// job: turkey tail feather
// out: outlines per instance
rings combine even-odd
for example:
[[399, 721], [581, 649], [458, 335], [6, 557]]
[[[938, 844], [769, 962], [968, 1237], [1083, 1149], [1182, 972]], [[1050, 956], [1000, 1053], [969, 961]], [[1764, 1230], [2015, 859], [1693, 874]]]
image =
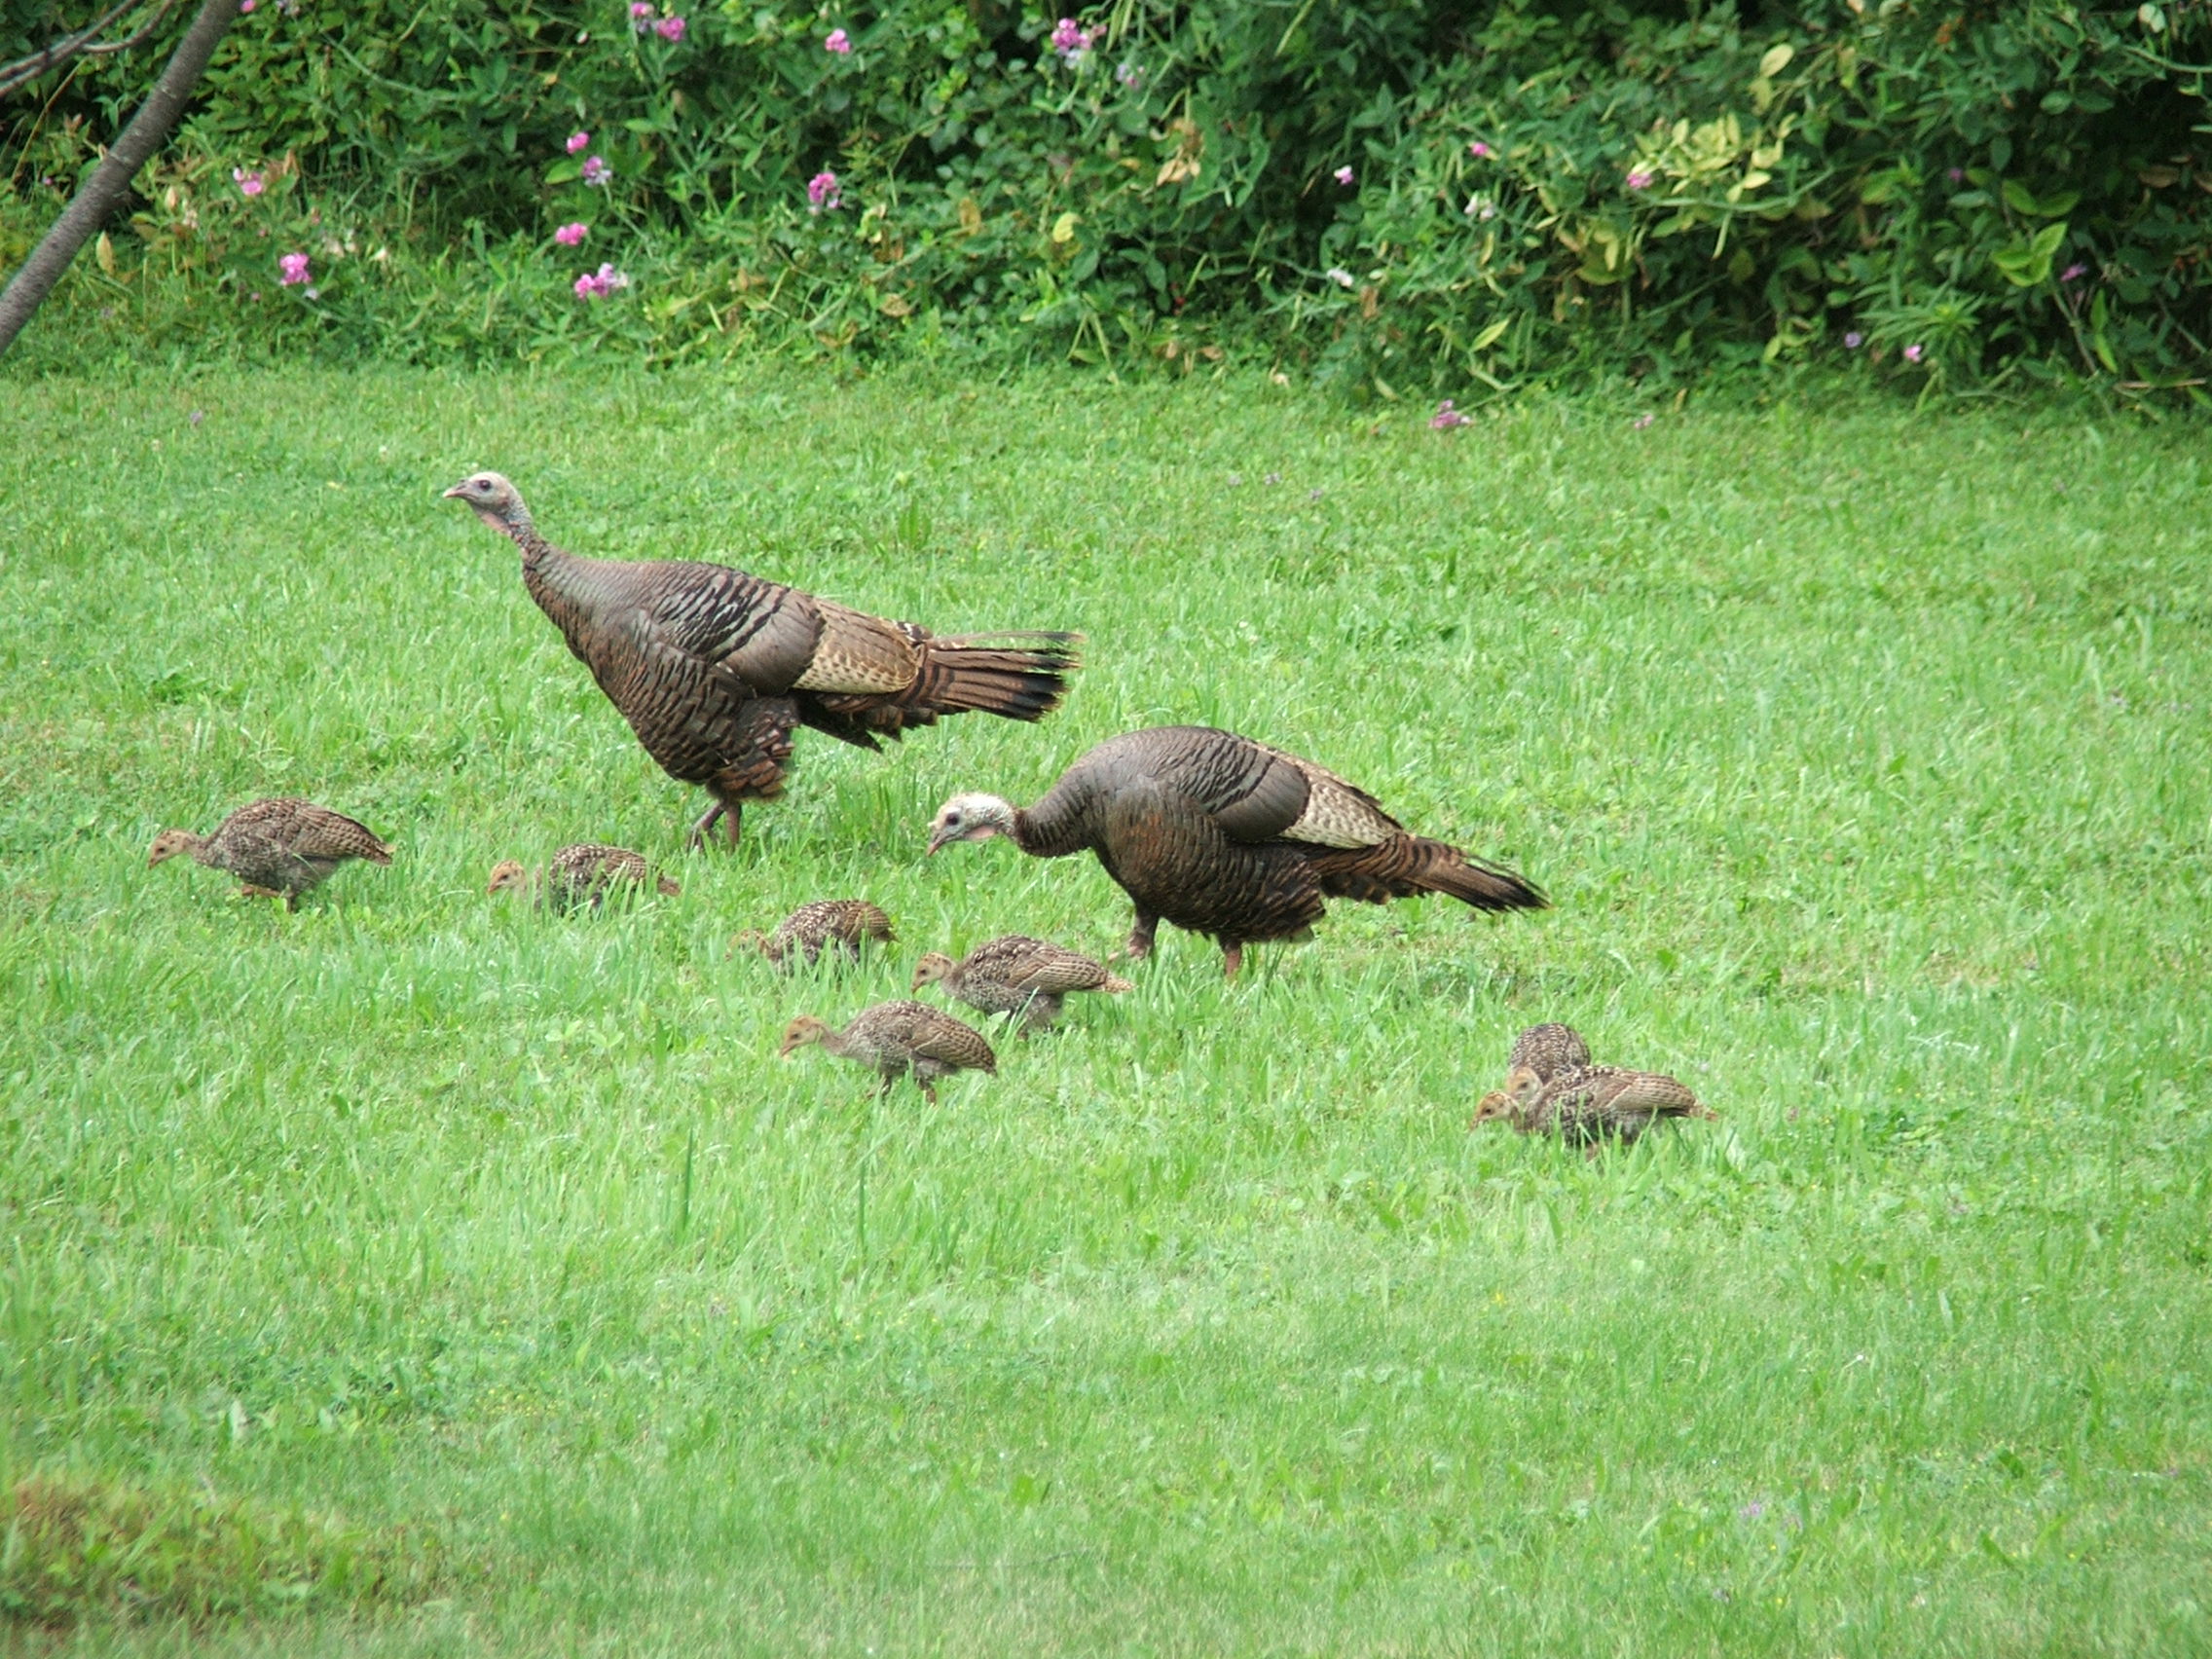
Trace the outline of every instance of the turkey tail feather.
[[899, 701], [926, 717], [981, 711], [1031, 722], [1051, 712], [1066, 695], [1065, 678], [1081, 666], [1080, 634], [1032, 632], [929, 639], [923, 646], [923, 663], [912, 687]]
[[1324, 894], [1376, 903], [1429, 893], [1442, 894], [1483, 910], [1539, 909], [1549, 907], [1543, 892], [1511, 870], [1480, 861], [1448, 844], [1420, 836], [1403, 835], [1372, 846], [1315, 853], [1310, 860]]

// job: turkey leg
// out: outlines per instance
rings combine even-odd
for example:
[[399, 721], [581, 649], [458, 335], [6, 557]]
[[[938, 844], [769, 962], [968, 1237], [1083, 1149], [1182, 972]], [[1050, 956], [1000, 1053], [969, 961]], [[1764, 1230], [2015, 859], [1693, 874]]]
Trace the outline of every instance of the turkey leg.
[[1160, 919], [1159, 914], [1139, 906], [1135, 910], [1133, 926], [1124, 948], [1118, 959], [1136, 961], [1147, 959], [1154, 949], [1156, 930]]
[[1225, 979], [1233, 981], [1236, 978], [1241, 965], [1242, 946], [1240, 941], [1228, 940], [1223, 942]]
[[690, 850], [699, 850], [703, 845], [707, 831], [719, 820], [725, 820], [728, 842], [733, 848], [738, 844], [741, 827], [741, 804], [716, 796], [713, 805], [692, 825], [687, 843]]

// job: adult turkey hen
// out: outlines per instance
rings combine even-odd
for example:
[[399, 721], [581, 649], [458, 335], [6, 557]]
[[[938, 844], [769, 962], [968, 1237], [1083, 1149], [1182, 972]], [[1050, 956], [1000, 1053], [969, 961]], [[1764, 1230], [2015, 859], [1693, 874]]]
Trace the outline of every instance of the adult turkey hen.
[[1059, 857], [1090, 849], [1136, 906], [1126, 955], [1149, 955], [1159, 920], [1216, 938], [1224, 952], [1226, 975], [1235, 977], [1246, 942], [1300, 937], [1325, 913], [1325, 897], [1372, 902], [1441, 892], [1481, 910], [1542, 908], [1544, 895], [1519, 875], [1439, 841], [1410, 833], [1369, 794], [1309, 760], [1234, 734], [1203, 726], [1149, 728], [1107, 740], [1081, 756], [1035, 806], [1019, 810], [996, 795], [968, 793], [945, 801], [933, 822], [928, 850], [1003, 833], [1034, 857]]
[[520, 548], [526, 587], [655, 761], [677, 781], [704, 785], [714, 801], [690, 830], [694, 847], [719, 817], [736, 844], [743, 800], [775, 798], [785, 788], [795, 727], [803, 724], [866, 749], [948, 715], [979, 711], [1034, 721], [1057, 706], [1078, 661], [1076, 634], [1030, 632], [940, 639], [915, 624], [879, 619], [734, 569], [706, 563], [601, 561], [573, 556], [545, 542], [514, 485], [497, 472], [480, 472], [446, 491]]

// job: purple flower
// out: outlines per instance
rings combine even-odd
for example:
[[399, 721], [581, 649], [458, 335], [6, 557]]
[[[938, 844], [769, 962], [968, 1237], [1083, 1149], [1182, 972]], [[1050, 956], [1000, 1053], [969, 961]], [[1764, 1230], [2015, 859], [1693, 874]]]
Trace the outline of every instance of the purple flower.
[[578, 299], [587, 300], [600, 298], [629, 285], [630, 278], [610, 264], [604, 262], [597, 272], [579, 275], [572, 286]]
[[2076, 262], [2068, 267], [2061, 275], [2061, 281], [2070, 283], [2076, 281], [2087, 273], [2088, 268], [2084, 262]]
[[1916, 363], [1921, 362], [1924, 352], [1924, 347], [1917, 342], [1906, 346], [1903, 350], [1903, 355], [1906, 361]]
[[601, 156], [593, 155], [584, 162], [581, 171], [582, 182], [587, 186], [603, 187], [608, 184], [612, 175], [611, 168]]
[[1432, 429], [1448, 429], [1471, 424], [1471, 418], [1456, 409], [1453, 400], [1449, 398], [1441, 401], [1428, 423]]
[[1964, 181], [1966, 176], [1964, 168], [1955, 166], [1946, 169], [1946, 176], [1949, 182], [1955, 185]]
[[569, 137], [564, 144], [568, 154], [573, 155], [585, 149], [590, 142], [590, 132], [579, 130]]
[[1065, 62], [1073, 64], [1090, 50], [1091, 34], [1071, 18], [1061, 18], [1050, 38], [1050, 44]]
[[242, 195], [248, 198], [256, 197], [263, 193], [265, 186], [264, 176], [260, 173], [234, 167], [233, 176]]
[[1127, 91], [1136, 91], [1142, 84], [1143, 70], [1131, 59], [1121, 64], [1115, 72], [1115, 79]]
[[852, 50], [852, 44], [846, 28], [838, 27], [830, 32], [824, 42], [825, 51], [834, 55], [849, 55]]
[[1469, 142], [1468, 153], [1473, 159], [1484, 160], [1493, 159], [1495, 153], [1488, 143], [1479, 139]]
[[1636, 167], [1628, 173], [1625, 181], [1627, 188], [1633, 191], [1641, 191], [1648, 189], [1654, 181], [1655, 175], [1649, 168]]
[[571, 246], [578, 245], [586, 238], [588, 227], [584, 222], [571, 222], [561, 226], [554, 232], [554, 240], [562, 245]]
[[309, 257], [305, 252], [294, 252], [281, 255], [278, 262], [280, 273], [280, 285], [293, 285], [304, 284], [310, 281]]
[[1863, 343], [1863, 336], [1859, 330], [1847, 331], [1843, 338], [1843, 344], [1847, 350], [1857, 350]]
[[1756, 1520], [1764, 1514], [1764, 1504], [1755, 1500], [1742, 1507], [1739, 1512], [1741, 1518], [1747, 1520]]
[[1655, 417], [1653, 413], [1646, 412], [1636, 419], [1632, 424], [1632, 429], [1639, 430], [1645, 429], [1653, 424]]
[[679, 15], [664, 18], [653, 25], [655, 32], [662, 38], [672, 44], [682, 43], [686, 27], [686, 19]]
[[837, 210], [841, 204], [841, 195], [838, 178], [833, 171], [823, 170], [809, 180], [806, 190], [810, 212], [817, 213]]
[[1355, 175], [1353, 167], [1347, 165], [1337, 168], [1333, 175], [1337, 183], [1341, 186], [1349, 186], [1354, 183]]

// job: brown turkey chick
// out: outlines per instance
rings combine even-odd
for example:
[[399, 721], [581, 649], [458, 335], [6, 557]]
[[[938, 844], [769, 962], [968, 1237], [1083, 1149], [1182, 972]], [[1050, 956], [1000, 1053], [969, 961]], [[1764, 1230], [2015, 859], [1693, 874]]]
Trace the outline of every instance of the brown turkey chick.
[[948, 993], [983, 1013], [1024, 1016], [1024, 1033], [1050, 1028], [1060, 1015], [1066, 994], [1096, 989], [1117, 994], [1131, 989], [1129, 981], [1111, 975], [1103, 965], [1088, 956], [1029, 937], [1010, 934], [979, 944], [957, 963], [940, 951], [925, 954], [916, 965], [910, 989], [918, 990], [927, 983], [941, 983]]
[[150, 845], [149, 867], [182, 853], [200, 865], [227, 871], [241, 882], [241, 896], [281, 898], [288, 908], [296, 909], [299, 898], [322, 883], [346, 862], [357, 859], [388, 866], [392, 849], [364, 826], [338, 813], [304, 800], [280, 797], [256, 800], [235, 811], [207, 837], [180, 829], [164, 830]]
[[1584, 1147], [1592, 1156], [1608, 1140], [1630, 1145], [1656, 1122], [1666, 1118], [1716, 1118], [1684, 1085], [1668, 1075], [1605, 1066], [1588, 1066], [1568, 1070], [1546, 1082], [1525, 1065], [1510, 1073], [1504, 1089], [1485, 1095], [1478, 1105], [1469, 1128], [1501, 1120], [1523, 1134], [1547, 1133]]
[[970, 793], [946, 800], [933, 822], [928, 849], [1003, 834], [1031, 856], [1052, 858], [1089, 850], [1133, 902], [1136, 915], [1125, 954], [1134, 959], [1150, 954], [1160, 920], [1217, 939], [1233, 978], [1247, 941], [1298, 938], [1324, 914], [1329, 896], [1376, 903], [1431, 893], [1447, 894], [1479, 910], [1542, 908], [1548, 902], [1524, 878], [1445, 843], [1410, 833], [1370, 795], [1311, 761], [1222, 730], [1183, 726], [1151, 728], [1107, 740], [1078, 758], [1036, 805], [1020, 810], [996, 795]]
[[797, 724], [867, 749], [942, 717], [977, 711], [1036, 721], [1057, 705], [1079, 661], [1075, 634], [1027, 632], [940, 639], [916, 624], [881, 619], [727, 567], [698, 562], [605, 561], [575, 557], [545, 542], [512, 483], [496, 472], [481, 472], [445, 491], [520, 548], [526, 587], [651, 756], [673, 779], [705, 786], [714, 802], [692, 827], [692, 845], [721, 817], [734, 846], [744, 800], [776, 798], [784, 789]]
[[538, 903], [559, 913], [582, 904], [600, 910], [608, 893], [617, 888], [641, 891], [649, 884], [668, 897], [681, 895], [681, 885], [664, 875], [656, 876], [643, 856], [626, 849], [599, 844], [574, 844], [556, 851], [543, 872], [531, 872], [515, 860], [502, 861], [493, 867], [486, 892], [493, 894], [514, 891], [534, 893]]
[[732, 949], [756, 949], [779, 968], [789, 967], [792, 951], [800, 951], [809, 967], [817, 965], [824, 950], [831, 946], [844, 961], [857, 961], [866, 941], [894, 942], [892, 921], [877, 904], [861, 900], [829, 900], [809, 903], [793, 911], [769, 936], [750, 929], [732, 938]]
[[1509, 1055], [1509, 1073], [1525, 1068], [1532, 1071], [1539, 1080], [1547, 1081], [1568, 1070], [1588, 1067], [1593, 1061], [1587, 1042], [1573, 1028], [1558, 1022], [1546, 1022], [1524, 1030], [1515, 1040]]
[[780, 1052], [785, 1058], [806, 1045], [819, 1044], [831, 1054], [873, 1067], [881, 1074], [883, 1092], [888, 1093], [898, 1079], [909, 1072], [930, 1101], [936, 1102], [936, 1082], [963, 1070], [996, 1071], [996, 1056], [982, 1034], [959, 1020], [916, 1001], [898, 1000], [873, 1006], [856, 1014], [841, 1031], [811, 1015], [800, 1015], [787, 1026]]

